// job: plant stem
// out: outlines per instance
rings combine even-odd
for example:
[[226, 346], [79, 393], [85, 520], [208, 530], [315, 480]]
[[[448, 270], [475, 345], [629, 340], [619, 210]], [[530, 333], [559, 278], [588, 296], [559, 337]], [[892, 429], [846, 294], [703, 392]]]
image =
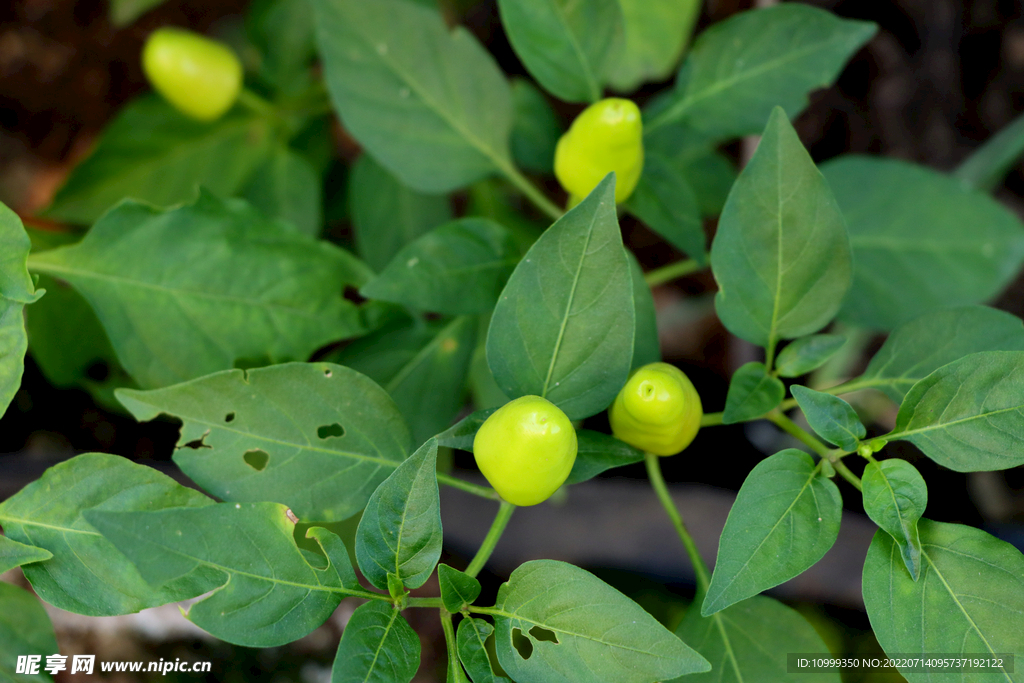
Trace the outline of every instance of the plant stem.
[[270, 118], [279, 118], [280, 114], [277, 107], [261, 96], [246, 88], [242, 88], [239, 93], [237, 102], [241, 105], [247, 108], [258, 115]]
[[406, 603], [406, 608], [437, 608], [439, 609], [444, 607], [442, 599], [439, 597], [408, 597]]
[[553, 220], [561, 218], [564, 212], [556, 205], [512, 165], [512, 164], [499, 164], [499, 169], [508, 180], [518, 189], [540, 210]]
[[452, 622], [452, 615], [442, 608], [439, 613], [446, 645], [448, 660], [448, 672], [446, 678], [447, 681], [453, 683], [460, 683], [468, 681], [463, 670], [458, 656], [456, 639]]
[[686, 259], [660, 267], [645, 274], [644, 278], [649, 287], [653, 287], [690, 274], [703, 268], [699, 263], [692, 259]]
[[493, 489], [468, 482], [447, 474], [437, 473], [437, 479], [439, 483], [445, 484], [483, 498], [491, 500], [500, 501], [500, 496]]
[[674, 526], [684, 546], [695, 571], [699, 593], [706, 592], [709, 584], [708, 570], [699, 553], [692, 537], [689, 533], [668, 490], [661, 471], [659, 456], [647, 452], [644, 457], [650, 482]]
[[829, 461], [840, 475], [860, 491], [863, 491], [861, 480], [844, 464], [840, 458], [835, 457]]
[[793, 436], [809, 447], [822, 458], [827, 458], [831, 460], [831, 450], [823, 443], [800, 427], [779, 410], [776, 410], [764, 416], [784, 431]]
[[516, 506], [501, 499], [499, 509], [490, 529], [477, 553], [465, 571], [468, 576], [475, 577], [479, 573], [491, 555], [507, 524]]
[[717, 426], [724, 424], [722, 420], [723, 416], [723, 412], [712, 413], [704, 414], [701, 419], [700, 423], [700, 427]]

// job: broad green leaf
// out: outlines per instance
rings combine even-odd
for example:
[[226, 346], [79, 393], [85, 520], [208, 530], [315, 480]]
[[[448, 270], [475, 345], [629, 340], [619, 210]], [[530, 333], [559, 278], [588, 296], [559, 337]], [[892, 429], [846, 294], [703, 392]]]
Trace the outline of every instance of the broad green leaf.
[[506, 677], [495, 674], [485, 645], [487, 638], [491, 636], [494, 630], [490, 623], [478, 618], [466, 617], [460, 621], [457, 631], [457, 647], [460, 660], [474, 683], [504, 683], [510, 681]]
[[846, 343], [847, 339], [843, 335], [831, 334], [817, 334], [796, 340], [789, 344], [778, 354], [775, 363], [778, 374], [783, 377], [798, 377], [818, 368], [830, 358]]
[[518, 249], [510, 233], [501, 226], [487, 219], [470, 217], [460, 219], [433, 229], [402, 248], [375, 279], [362, 287], [361, 294], [368, 298], [396, 302], [418, 310], [449, 314], [487, 313], [493, 308], [508, 278], [519, 259]]
[[785, 387], [781, 381], [768, 374], [765, 364], [758, 362], [749, 362], [737, 369], [731, 378], [723, 416], [723, 424], [731, 424], [755, 419], [764, 415], [778, 406], [785, 397]]
[[874, 356], [857, 384], [878, 388], [895, 401], [900, 403], [913, 385], [940, 367], [972, 353], [984, 351], [1024, 351], [1024, 324], [1016, 315], [984, 306], [963, 306], [929, 312], [897, 327]]
[[78, 456], [48, 469], [40, 478], [0, 505], [0, 522], [7, 538], [53, 553], [48, 561], [24, 565], [22, 570], [38, 595], [47, 602], [64, 610], [92, 616], [105, 616], [130, 613], [193, 596], [188, 586], [172, 582], [157, 588], [151, 587], [127, 559], [82, 516], [85, 510], [143, 511], [174, 507], [196, 508], [213, 504], [212, 500], [193, 490], [180, 485], [161, 473], [118, 456], [94, 453]]
[[701, 608], [701, 614], [707, 616], [795, 577], [817, 562], [834, 543], [838, 534], [842, 509], [842, 500], [837, 486], [821, 474], [808, 453], [794, 449], [786, 449], [760, 462], [746, 478], [731, 509], [721, 536], [717, 560], [708, 593]]
[[[60, 653], [52, 624], [42, 605], [37, 598], [20, 587], [0, 581], [0, 681], [15, 683], [35, 682], [40, 683], [52, 681], [52, 677], [44, 671], [46, 656]], [[18, 656], [40, 655], [39, 674], [31, 675], [16, 672]]]
[[441, 597], [446, 610], [454, 614], [459, 612], [467, 606], [472, 604], [479, 596], [481, 589], [481, 584], [476, 578], [468, 575], [445, 564], [438, 564], [438, 577]]
[[803, 386], [793, 385], [790, 390], [803, 412], [812, 430], [827, 441], [847, 451], [856, 451], [860, 439], [865, 438], [866, 430], [852, 406], [841, 398], [822, 392], [815, 391]]
[[871, 462], [866, 466], [862, 478], [864, 511], [876, 524], [891, 535], [899, 547], [904, 563], [915, 581], [919, 578], [921, 566], [921, 546], [918, 530], [918, 521], [924, 513], [928, 499], [927, 485], [918, 470], [911, 463], [898, 459], [889, 459], [877, 463]]
[[49, 559], [54, 556], [46, 549], [20, 543], [6, 536], [0, 536], [0, 575], [13, 568], [30, 563], [41, 562]]
[[441, 553], [442, 535], [439, 496], [436, 474], [437, 440], [431, 439], [400, 465], [371, 495], [359, 524], [356, 539], [356, 554], [359, 566], [368, 581], [382, 590], [388, 587], [387, 574], [392, 573], [408, 588], [417, 588], [423, 585], [433, 572]]
[[322, 183], [319, 173], [305, 157], [284, 146], [278, 146], [255, 172], [244, 193], [247, 200], [268, 217], [280, 218], [303, 234], [315, 237], [319, 235], [323, 224], [322, 211]]
[[947, 175], [900, 160], [847, 156], [826, 163], [822, 169], [846, 218], [855, 265], [854, 284], [839, 317], [855, 325], [888, 331], [928, 310], [983, 302], [997, 295], [1018, 274], [1024, 261], [1024, 229], [1018, 216], [986, 194], [968, 189]]
[[581, 419], [600, 412], [610, 404], [627, 379], [633, 355], [634, 317], [632, 282], [615, 212], [614, 175], [610, 174], [586, 198], [555, 223], [534, 244], [512, 274], [495, 309], [487, 337], [487, 360], [498, 386], [511, 398], [527, 395], [543, 396], [558, 406], [572, 419]]
[[714, 143], [702, 134], [683, 124], [674, 124], [661, 127], [644, 137], [645, 152], [648, 156], [656, 155], [666, 160], [684, 179], [696, 197], [703, 217], [711, 217], [720, 215], [737, 176], [737, 171], [732, 161], [715, 149]]
[[622, 25], [622, 10], [617, 0], [590, 0], [586, 2], [574, 2], [570, 0], [498, 0], [501, 20], [512, 46], [526, 68], [539, 84], [557, 97], [568, 102], [595, 102], [602, 96], [605, 68], [614, 51], [608, 46], [621, 37]]
[[974, 189], [990, 192], [997, 188], [1005, 178], [1007, 174], [1019, 161], [1024, 150], [1024, 116], [1019, 116], [973, 151], [953, 172], [953, 176], [966, 186]]
[[[1022, 654], [1021, 635], [1024, 631], [1024, 555], [1011, 545], [975, 528], [923, 519], [919, 522], [922, 557], [921, 578], [915, 582], [906, 569], [899, 548], [890, 535], [882, 530], [876, 532], [864, 564], [863, 591], [865, 605], [874, 633], [886, 653], [946, 653], [982, 657], [997, 653]], [[926, 682], [987, 680], [1020, 683], [1024, 677], [1018, 665], [1015, 673], [961, 675], [932, 670], [912, 675], [907, 678]]]
[[312, 8], [306, 0], [255, 0], [248, 9], [245, 20], [246, 34], [259, 51], [258, 74], [262, 80], [270, 84], [278, 91], [295, 92], [307, 87], [311, 81], [310, 67], [316, 55], [315, 32]]
[[496, 411], [497, 407], [478, 410], [464, 418], [447, 430], [437, 435], [438, 445], [472, 452], [475, 434], [490, 415]]
[[131, 23], [137, 18], [146, 12], [164, 3], [167, 0], [110, 0], [109, 14], [111, 22], [117, 27], [122, 27]]
[[552, 174], [555, 148], [563, 129], [558, 118], [545, 96], [529, 81], [523, 78], [514, 78], [511, 83], [514, 117], [510, 140], [511, 152], [516, 164], [525, 170], [541, 173]]
[[628, 201], [628, 209], [655, 232], [702, 265], [706, 263], [706, 241], [699, 203], [684, 174], [678, 170], [672, 162], [655, 151], [645, 156], [643, 173], [635, 191]]
[[786, 3], [779, 6], [743, 12], [715, 24], [699, 35], [680, 71], [673, 100], [646, 128], [652, 130], [681, 119], [716, 140], [758, 133], [774, 107], [781, 106], [792, 119], [807, 105], [809, 91], [831, 84], [838, 76], [847, 60], [874, 35], [877, 28], [873, 23], [840, 19], [829, 12], [802, 4]]
[[370, 267], [379, 272], [388, 264], [400, 249], [428, 231], [451, 220], [452, 214], [449, 199], [446, 195], [421, 193], [407, 187], [368, 155], [362, 155], [353, 166], [348, 187], [356, 249]]
[[584, 429], [577, 431], [577, 456], [565, 484], [570, 485], [588, 480], [607, 470], [644, 461], [644, 452], [607, 434]]
[[695, 23], [700, 14], [701, 0], [619, 0], [624, 18], [624, 37], [619, 50], [607, 64], [607, 80], [614, 89], [621, 92], [632, 92], [645, 81], [663, 81], [670, 75], [691, 35]]
[[829, 188], [780, 108], [774, 110], [756, 152], [734, 185], [722, 213], [711, 251], [711, 265], [720, 289], [714, 300], [719, 317], [730, 332], [759, 346], [773, 347], [779, 339], [800, 337], [817, 331], [834, 318], [851, 283], [851, 252], [842, 215]]
[[500, 170], [511, 169], [508, 141], [512, 124], [510, 87], [491, 56], [465, 28], [448, 31], [439, 12], [404, 0], [313, 0], [318, 42], [328, 91], [346, 129], [382, 164], [409, 186], [423, 192], [449, 192]]
[[642, 269], [635, 256], [627, 248], [627, 253], [632, 281], [633, 300], [635, 319], [635, 328], [633, 346], [633, 358], [631, 364], [631, 369], [635, 369], [647, 364], [661, 361], [661, 352], [656, 310], [650, 286], [646, 283]]
[[305, 359], [321, 345], [362, 333], [357, 307], [341, 295], [345, 285], [362, 285], [369, 273], [364, 265], [348, 253], [328, 243], [307, 238], [280, 222], [267, 220], [241, 200], [221, 201], [204, 192], [195, 203], [166, 211], [135, 202], [125, 202], [104, 216], [79, 244], [32, 255], [32, 268], [69, 282], [92, 305], [122, 365], [141, 386], [149, 388], [168, 385], [232, 367], [238, 361], [262, 363]]
[[654, 683], [686, 674], [710, 670], [708, 662], [666, 629], [636, 603], [593, 575], [573, 565], [553, 560], [534, 560], [521, 565], [499, 589], [494, 613], [496, 650], [501, 666], [513, 679], [541, 683], [600, 683], [611, 680], [623, 683]]
[[1008, 469], [1024, 463], [1024, 351], [988, 351], [972, 354], [943, 366], [915, 384], [906, 395], [898, 413], [895, 430], [886, 438], [911, 441], [935, 462], [961, 472]]
[[400, 327], [388, 327], [331, 355], [330, 360], [347, 366], [369, 377], [379, 384], [391, 395], [410, 428], [414, 443], [419, 444], [450, 425], [464, 405], [466, 382], [477, 333], [477, 322], [470, 317], [462, 316], [445, 323], [427, 323], [416, 322]]
[[[785, 683], [794, 679], [787, 671], [787, 652], [825, 653], [829, 650], [813, 627], [795, 610], [769, 597], [755, 596], [735, 604], [709, 617], [703, 617], [696, 607], [689, 608], [675, 634], [711, 662], [711, 671], [679, 679], [675, 683], [741, 683], [745, 681], [760, 683]], [[840, 683], [838, 671], [802, 673], [798, 680], [808, 683]]]
[[324, 363], [291, 363], [246, 371], [229, 370], [167, 388], [149, 391], [119, 390], [116, 396], [138, 421], [149, 421], [164, 413], [183, 421], [174, 461], [193, 481], [223, 500], [246, 502], [273, 501], [287, 504], [303, 521], [340, 521], [361, 510], [375, 488], [404, 460], [412, 447], [408, 429], [392, 399], [370, 379], [346, 367]]
[[155, 94], [134, 101], [124, 108], [105, 130], [94, 152], [74, 170], [45, 212], [47, 218], [90, 225], [124, 198], [133, 198], [163, 207], [194, 200], [199, 186], [219, 196], [236, 195], [270, 153], [272, 140], [271, 122], [243, 111], [228, 114], [214, 123], [200, 122], [188, 118]]
[[346, 595], [366, 595], [358, 585], [343, 585], [342, 575], [351, 576], [351, 566], [339, 571], [332, 563], [323, 568], [312, 566], [293, 538], [294, 525], [284, 505], [273, 503], [222, 503], [199, 508], [180, 508], [143, 512], [85, 511], [85, 518], [134, 563], [140, 573], [154, 588], [173, 583], [188, 587], [190, 598], [213, 591], [211, 595], [191, 605], [186, 615], [193, 623], [223, 640], [248, 647], [271, 647], [287, 644], [311, 632], [326, 620]]
[[409, 683], [415, 675], [420, 663], [420, 641], [417, 634], [399, 612], [389, 604], [381, 601], [370, 601], [355, 610], [344, 629], [332, 670], [331, 683]]
[[38, 300], [43, 294], [43, 290], [36, 290], [32, 279], [27, 270], [26, 264], [31, 244], [18, 216], [0, 202], [0, 275], [0, 416], [2, 416], [21, 385], [27, 341], [24, 316], [24, 306]]
[[[469, 380], [470, 393], [473, 407], [480, 409], [496, 408], [508, 402], [508, 398], [496, 383], [486, 360], [486, 324], [481, 335], [481, 340], [474, 352], [470, 367]], [[485, 321], [489, 324], [489, 318]]]

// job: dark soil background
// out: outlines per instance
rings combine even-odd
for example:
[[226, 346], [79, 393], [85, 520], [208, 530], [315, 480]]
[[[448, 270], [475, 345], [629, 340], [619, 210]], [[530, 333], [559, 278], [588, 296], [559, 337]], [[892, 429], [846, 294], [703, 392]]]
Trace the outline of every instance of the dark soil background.
[[[881, 32], [854, 57], [834, 87], [815, 93], [807, 111], [795, 122], [802, 139], [818, 162], [849, 151], [901, 158], [950, 171], [974, 149], [1024, 110], [1024, 9], [1013, 0], [822, 0], [810, 3], [846, 17], [878, 22]], [[0, 5], [0, 198], [31, 223], [33, 213], [44, 207], [70, 168], [87, 154], [98, 133], [124, 102], [147, 89], [137, 60], [142, 44], [152, 29], [170, 24], [223, 35], [237, 27], [248, 0], [171, 0], [120, 30], [110, 24], [105, 0], [4, 0]], [[170, 423], [139, 424], [97, 406], [86, 392], [50, 388], [28, 358], [23, 388], [0, 423], [0, 465], [0, 499], [15, 492], [55, 461], [77, 452], [101, 450], [148, 462], [167, 470], [178, 428]], [[721, 410], [730, 371], [751, 358], [752, 350], [726, 335], [707, 305], [707, 295], [715, 289], [709, 273], [660, 287], [656, 292], [665, 358], [682, 366], [698, 385], [707, 411]], [[933, 499], [943, 504], [929, 509], [929, 517], [981, 526], [1020, 544], [1024, 526], [1024, 469], [966, 476], [938, 467], [906, 445], [904, 455], [923, 471]], [[685, 456], [664, 461], [669, 481], [701, 482], [734, 491], [763, 455], [756, 427], [704, 430]], [[188, 647], [215, 661], [243, 657], [237, 680], [318, 680], [330, 662], [329, 646], [317, 655], [309, 650], [229, 653], [224, 646], [183, 642], [161, 645], [157, 656], [174, 659], [176, 648]], [[508, 74], [525, 73], [501, 30], [494, 1], [453, 0], [445, 4], [493, 51]], [[628, 242], [648, 269], [680, 257], [628, 218], [623, 225]], [[620, 576], [615, 580], [657, 609], [689, 589]], [[1024, 215], [1024, 166], [1016, 167], [995, 194], [1012, 209]], [[751, 6], [751, 0], [708, 0], [701, 19], [702, 27]], [[1019, 279], [994, 304], [1024, 317], [1024, 279]], [[852, 631], [867, 628], [862, 614], [821, 607]], [[443, 649], [435, 624], [416, 625], [425, 641], [433, 640], [435, 656]], [[879, 433], [894, 414], [878, 410]], [[846, 500], [859, 501], [857, 493], [840, 480]], [[638, 95], [641, 100], [666, 84], [651, 84]], [[725, 150], [738, 160], [743, 146], [736, 143]], [[578, 108], [563, 107], [559, 110], [568, 122]], [[642, 468], [615, 474], [643, 478]], [[422, 680], [432, 680], [433, 673], [427, 661]], [[879, 339], [867, 343], [867, 355], [880, 343]], [[339, 628], [325, 638], [336, 643]], [[303, 662], [317, 665], [301, 674]], [[236, 680], [235, 674], [209, 680]]]

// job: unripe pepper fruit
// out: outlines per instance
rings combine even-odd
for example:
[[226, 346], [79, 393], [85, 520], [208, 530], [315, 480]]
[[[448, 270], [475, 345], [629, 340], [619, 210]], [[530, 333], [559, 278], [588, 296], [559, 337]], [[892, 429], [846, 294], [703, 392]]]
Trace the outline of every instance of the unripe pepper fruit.
[[676, 367], [666, 363], [659, 362], [643, 366], [632, 375], [616, 398], [608, 413], [613, 435], [623, 441], [639, 449], [662, 456], [675, 454], [686, 448], [698, 433], [703, 412], [699, 395], [687, 376]]
[[644, 158], [641, 114], [636, 104], [627, 99], [607, 98], [590, 105], [575, 119], [567, 132], [561, 137], [556, 146], [554, 166], [555, 174], [563, 188], [570, 194], [570, 205], [586, 197], [609, 172], [616, 172], [615, 198], [617, 203], [625, 201], [633, 192], [641, 176]]
[[235, 102], [241, 89], [243, 70], [240, 61], [233, 51], [225, 45], [190, 31], [171, 27], [156, 29], [149, 37], [142, 51], [142, 66], [148, 80], [159, 93], [178, 110], [192, 118], [203, 121], [212, 121], [223, 115]]
[[566, 480], [574, 464], [577, 452], [577, 437], [571, 422], [562, 410], [549, 401], [539, 396], [523, 396], [507, 403], [489, 416], [476, 433], [473, 446], [475, 460], [480, 470], [491, 485], [505, 501], [518, 506], [531, 506], [542, 502], [551, 496]]

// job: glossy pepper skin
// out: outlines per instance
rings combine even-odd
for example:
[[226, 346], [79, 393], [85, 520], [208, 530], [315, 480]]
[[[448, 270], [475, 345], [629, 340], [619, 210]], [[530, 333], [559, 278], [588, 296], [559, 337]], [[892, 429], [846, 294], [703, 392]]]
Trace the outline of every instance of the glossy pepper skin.
[[632, 375], [618, 395], [609, 411], [610, 424], [614, 436], [635, 447], [662, 456], [675, 454], [686, 448], [697, 434], [703, 412], [699, 395], [686, 375], [675, 366], [659, 362], [643, 366]]
[[641, 176], [644, 160], [642, 122], [639, 108], [630, 100], [618, 98], [607, 98], [589, 106], [576, 118], [566, 133], [561, 137], [556, 146], [554, 168], [556, 176], [563, 187], [570, 195], [570, 204], [574, 204], [583, 198], [610, 172], [616, 172], [616, 202], [621, 203], [632, 194]]
[[241, 89], [243, 72], [239, 58], [227, 46], [190, 31], [169, 27], [155, 30], [147, 40], [142, 53], [142, 65], [147, 78], [157, 92], [181, 112], [192, 118], [203, 121], [212, 121], [223, 115], [234, 103]]
[[564, 412], [552, 403], [538, 396], [524, 396], [509, 402], [492, 414], [479, 429], [474, 439], [474, 456], [479, 468], [491, 485], [505, 501], [518, 506], [529, 506], [539, 504], [551, 496], [565, 481], [571, 471], [577, 452], [577, 438], [574, 428]]

